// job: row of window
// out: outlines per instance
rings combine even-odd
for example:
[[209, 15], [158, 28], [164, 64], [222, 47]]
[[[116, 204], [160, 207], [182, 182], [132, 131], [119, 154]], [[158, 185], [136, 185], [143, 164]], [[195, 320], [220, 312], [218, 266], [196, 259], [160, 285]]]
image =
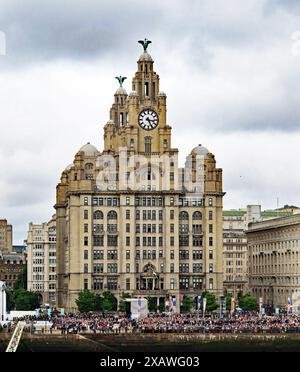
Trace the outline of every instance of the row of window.
[[[136, 220], [141, 220], [141, 211], [143, 220], [156, 220], [157, 216], [157, 210], [135, 210], [135, 216]], [[103, 212], [101, 210], [97, 210], [93, 212], [93, 220], [103, 220], [104, 216]], [[185, 211], [181, 211], [179, 214], [179, 221], [189, 221], [189, 213]], [[116, 211], [112, 210], [107, 213], [107, 220], [117, 220], [118, 216]], [[192, 220], [202, 220], [202, 214], [199, 210], [192, 213]], [[163, 210], [158, 210], [158, 219], [161, 220], [163, 219]], [[84, 219], [89, 219], [89, 211], [84, 209]], [[130, 211], [128, 208], [126, 211], [126, 219], [130, 219]], [[174, 210], [170, 210], [170, 219], [174, 219]], [[209, 220], [213, 220], [213, 211], [209, 211]]]

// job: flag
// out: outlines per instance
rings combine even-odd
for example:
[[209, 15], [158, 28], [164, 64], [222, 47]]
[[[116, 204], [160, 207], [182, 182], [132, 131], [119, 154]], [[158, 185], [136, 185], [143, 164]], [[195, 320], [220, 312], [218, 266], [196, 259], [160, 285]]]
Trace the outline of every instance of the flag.
[[198, 295], [197, 298], [198, 309], [199, 311], [201, 306], [201, 302], [202, 296], [200, 295]]
[[137, 304], [138, 308], [138, 312], [142, 311], [141, 310], [142, 304], [141, 297], [138, 297]]
[[292, 308], [292, 301], [290, 297], [288, 297], [287, 305], [288, 313], [289, 314], [291, 312]]
[[172, 296], [169, 296], [169, 311], [171, 311], [173, 306], [173, 303]]
[[261, 296], [259, 299], [259, 315], [262, 316], [262, 311], [263, 303], [263, 299]]
[[233, 297], [231, 297], [231, 313], [234, 313], [235, 309], [235, 298]]
[[203, 314], [204, 314], [206, 309], [207, 299], [205, 296], [203, 299]]
[[174, 297], [172, 302], [173, 310], [174, 312], [176, 309], [176, 297]]
[[180, 296], [180, 301], [182, 307], [183, 304], [184, 294], [180, 293], [179, 298]]

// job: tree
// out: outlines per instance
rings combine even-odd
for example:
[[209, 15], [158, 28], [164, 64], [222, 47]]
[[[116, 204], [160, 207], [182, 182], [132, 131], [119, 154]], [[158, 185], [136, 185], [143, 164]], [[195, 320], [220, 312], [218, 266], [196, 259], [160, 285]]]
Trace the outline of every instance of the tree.
[[119, 307], [119, 311], [124, 312], [126, 311], [126, 301], [124, 301], [128, 298], [131, 298], [131, 294], [129, 293], [125, 293], [123, 292], [120, 299]]
[[232, 296], [228, 293], [225, 293], [224, 297], [225, 295], [226, 305], [226, 310], [229, 311], [231, 310], [231, 300]]
[[21, 310], [28, 311], [33, 310], [37, 308], [39, 308], [39, 301], [38, 294], [30, 291], [28, 291], [22, 288], [18, 289], [13, 292], [13, 302], [14, 300], [16, 310]]
[[107, 291], [102, 294], [102, 310], [107, 311], [116, 311], [117, 309], [117, 300], [111, 292]]
[[182, 307], [182, 311], [186, 312], [190, 312], [190, 311], [194, 304], [194, 301], [192, 297], [188, 295], [185, 295], [183, 299], [181, 309]]
[[21, 288], [27, 290], [27, 266], [25, 266], [20, 272], [18, 275], [17, 279], [14, 285], [14, 289], [16, 290]]
[[156, 312], [157, 310], [157, 299], [154, 297], [147, 297], [148, 303], [148, 310], [151, 312]]
[[206, 291], [202, 293], [202, 305], [203, 303], [203, 298], [206, 298], [207, 302], [206, 305], [206, 309], [209, 313], [210, 312], [217, 309], [218, 308], [218, 304], [216, 298], [216, 296], [214, 294], [207, 291]]
[[6, 300], [7, 311], [10, 311], [14, 309], [15, 307], [14, 294], [12, 290], [10, 290], [6, 289]]
[[79, 293], [78, 298], [77, 300], [76, 298], [76, 304], [80, 312], [84, 312], [95, 311], [96, 307], [96, 297], [91, 291], [87, 289]]
[[245, 312], [250, 311], [258, 311], [258, 304], [256, 298], [255, 298], [248, 294], [244, 295], [239, 298], [239, 307], [245, 311]]

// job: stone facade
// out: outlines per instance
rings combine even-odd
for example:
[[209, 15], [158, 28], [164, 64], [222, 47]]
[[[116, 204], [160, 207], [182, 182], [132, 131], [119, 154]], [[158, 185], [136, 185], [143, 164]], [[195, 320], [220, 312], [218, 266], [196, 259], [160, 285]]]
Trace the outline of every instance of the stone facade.
[[20, 273], [26, 266], [26, 255], [21, 255], [13, 253], [9, 254], [0, 255], [0, 280], [4, 282], [5, 282], [6, 287], [10, 289], [13, 289], [14, 285], [17, 280]]
[[7, 220], [5, 219], [0, 219], [0, 252], [6, 253], [10, 253], [12, 252], [13, 234], [12, 229], [12, 225], [7, 223]]
[[56, 279], [57, 281], [56, 272], [56, 223], [55, 216], [47, 223], [39, 224], [30, 223], [29, 226], [27, 241], [28, 266], [27, 289], [36, 292], [40, 295], [40, 302], [45, 304], [54, 305], [56, 304]]
[[223, 261], [224, 283], [224, 290], [232, 295], [236, 298], [241, 294], [245, 294], [249, 291], [248, 284], [248, 252], [247, 237], [246, 233], [248, 228], [248, 224], [252, 222], [257, 222], [271, 219], [280, 216], [284, 217], [291, 216], [296, 209], [292, 210], [289, 208], [283, 208], [276, 210], [269, 210], [261, 211], [261, 205], [248, 205], [246, 209], [230, 210], [223, 211]]
[[178, 305], [182, 294], [198, 295], [207, 289], [219, 296], [223, 292], [222, 251], [222, 209], [223, 203], [222, 170], [217, 168], [214, 155], [201, 145], [195, 147], [187, 158], [184, 169], [178, 167], [178, 150], [172, 147], [171, 128], [167, 122], [167, 111], [166, 94], [159, 90], [159, 76], [154, 70], [152, 57], [146, 51], [139, 57], [137, 69], [132, 81], [132, 92], [128, 95], [122, 84], [115, 93], [109, 121], [104, 127], [104, 148], [102, 153], [89, 143], [83, 146], [75, 156], [74, 162], [66, 168], [57, 187], [56, 213], [57, 219], [57, 269], [58, 279], [57, 296], [58, 306], [71, 310], [76, 308], [75, 300], [84, 288], [99, 292], [107, 290], [112, 291], [118, 300], [122, 292], [130, 292], [133, 296], [154, 297], [162, 305], [169, 296], [176, 297]]
[[247, 233], [249, 260], [249, 287], [251, 292], [258, 300], [261, 296], [265, 305], [274, 307], [287, 308], [288, 298], [294, 298], [293, 294], [299, 293], [300, 287], [300, 269], [299, 265], [300, 253], [300, 214], [296, 214], [289, 217], [277, 218], [257, 223], [250, 223]]
[[248, 260], [247, 239], [245, 231], [245, 215], [236, 211], [224, 211], [223, 216], [223, 262], [224, 284], [224, 290], [235, 298], [242, 294], [247, 292], [247, 284], [248, 280], [247, 275]]

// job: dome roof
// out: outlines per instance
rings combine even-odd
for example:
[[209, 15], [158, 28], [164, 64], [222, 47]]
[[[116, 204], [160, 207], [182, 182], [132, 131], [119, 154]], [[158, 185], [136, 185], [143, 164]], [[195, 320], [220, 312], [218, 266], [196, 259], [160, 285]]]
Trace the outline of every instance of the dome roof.
[[119, 87], [115, 93], [115, 95], [127, 95], [127, 93], [125, 89], [123, 88], [125, 87]]
[[139, 58], [139, 61], [151, 61], [151, 62], [153, 61], [152, 58], [148, 52], [144, 52], [144, 54], [143, 52]]
[[209, 150], [200, 144], [192, 150], [191, 154], [193, 155], [197, 155], [206, 156], [209, 152]]
[[92, 145], [88, 142], [87, 144], [81, 147], [79, 151], [83, 151], [84, 152], [86, 156], [93, 156], [97, 154], [98, 152], [97, 148], [96, 147]]

